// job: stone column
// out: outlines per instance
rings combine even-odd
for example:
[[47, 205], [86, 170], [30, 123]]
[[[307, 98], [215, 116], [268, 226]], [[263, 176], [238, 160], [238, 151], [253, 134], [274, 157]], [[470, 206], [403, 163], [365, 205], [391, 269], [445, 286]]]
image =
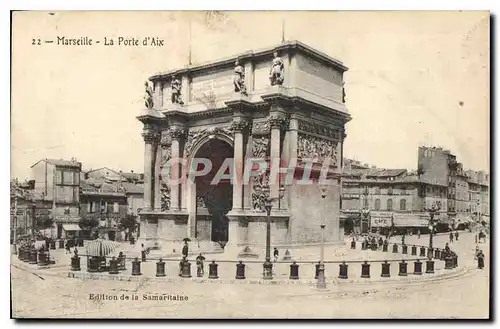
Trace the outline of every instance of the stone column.
[[248, 125], [247, 121], [241, 118], [235, 118], [231, 126], [234, 133], [234, 144], [233, 173], [234, 177], [233, 182], [233, 205], [232, 209], [235, 211], [239, 211], [243, 209], [243, 191], [242, 180], [244, 161], [244, 150], [243, 133]]
[[[243, 208], [246, 209], [252, 209], [252, 186], [251, 184], [252, 178], [248, 178], [250, 179], [243, 185]], [[245, 159], [244, 166], [246, 165], [246, 159], [248, 158], [252, 158], [253, 156], [253, 139], [251, 131], [251, 127], [249, 127], [247, 142], [245, 155]], [[250, 171], [251, 168], [246, 169]]]
[[[297, 159], [298, 151], [298, 128], [299, 126], [298, 119], [296, 118], [292, 115], [290, 119], [289, 126], [288, 136], [289, 152], [289, 159]], [[286, 195], [287, 201], [288, 199], [288, 206], [291, 207], [292, 198], [290, 197], [292, 196], [291, 185], [290, 188], [287, 188]]]
[[171, 195], [171, 205], [170, 209], [175, 211], [176, 210], [180, 210], [180, 188], [181, 184], [177, 182], [179, 179], [180, 170], [181, 166], [180, 160], [180, 140], [184, 132], [181, 128], [174, 127], [170, 129], [171, 145], [171, 158], [174, 162], [170, 169], [170, 178], [174, 184], [170, 183]]
[[[270, 155], [270, 167], [280, 162], [276, 162], [281, 159], [280, 148], [280, 137], [281, 131], [285, 123], [285, 119], [284, 115], [276, 113], [272, 113], [269, 118], [269, 123], [271, 128]], [[276, 178], [272, 177], [272, 181], [269, 182], [270, 188], [270, 196], [274, 198], [279, 197], [279, 190], [280, 184], [279, 179], [279, 175], [277, 175]]]
[[150, 129], [144, 129], [142, 135], [145, 142], [144, 167], [144, 201], [143, 208], [146, 210], [152, 210], [152, 192], [153, 188], [152, 184], [154, 156], [154, 147], [155, 141], [157, 136], [155, 131]]
[[161, 177], [162, 147], [160, 142], [158, 142], [156, 148], [156, 159], [154, 169], [154, 198], [153, 196], [154, 201], [154, 205], [153, 209], [156, 211], [160, 211], [161, 209]]

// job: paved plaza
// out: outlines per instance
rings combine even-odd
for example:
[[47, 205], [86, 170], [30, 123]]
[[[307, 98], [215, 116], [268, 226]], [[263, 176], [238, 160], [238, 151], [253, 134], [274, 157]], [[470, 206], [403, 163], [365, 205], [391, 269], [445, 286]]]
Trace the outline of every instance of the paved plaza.
[[[303, 317], [350, 318], [388, 317], [395, 318], [419, 317], [432, 318], [487, 318], [489, 310], [489, 243], [480, 245], [486, 256], [486, 269], [479, 270], [473, 258], [474, 244], [473, 235], [464, 233], [451, 247], [459, 253], [459, 270], [455, 274], [423, 281], [411, 280], [411, 277], [390, 281], [373, 280], [369, 281], [353, 280], [349, 282], [329, 283], [326, 291], [317, 290], [313, 284], [288, 284], [280, 285], [199, 283], [189, 279], [176, 278], [174, 282], [157, 282], [150, 276], [149, 263], [139, 281], [84, 280], [67, 277], [68, 265], [64, 268], [63, 264], [47, 270], [35, 270], [12, 260], [12, 295], [13, 317], [60, 317], [79, 318], [108, 317], [127, 318], [162, 317], [185, 318], [232, 317], [236, 318], [269, 317], [299, 318]], [[447, 239], [444, 235], [435, 238], [437, 247], [443, 245]], [[407, 237], [407, 243], [416, 243], [416, 237]], [[279, 268], [277, 277], [286, 275], [284, 266], [282, 272]], [[371, 276], [380, 277], [379, 267]], [[170, 300], [158, 300], [163, 293]], [[420, 240], [428, 241], [428, 236], [422, 236]], [[332, 270], [327, 268], [327, 278]], [[338, 276], [338, 270], [334, 270], [334, 276]], [[355, 251], [360, 254], [365, 251]]]

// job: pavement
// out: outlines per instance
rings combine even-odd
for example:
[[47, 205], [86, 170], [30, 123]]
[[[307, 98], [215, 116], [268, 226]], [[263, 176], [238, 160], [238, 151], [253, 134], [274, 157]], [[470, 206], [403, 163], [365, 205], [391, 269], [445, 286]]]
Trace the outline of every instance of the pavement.
[[[474, 247], [472, 235], [463, 234], [458, 243], [450, 245], [459, 255], [459, 267], [454, 274], [443, 277], [436, 276], [432, 279], [413, 280], [409, 277], [386, 281], [376, 280], [356, 280], [339, 282], [332, 278], [338, 274], [338, 270], [326, 268], [327, 278], [331, 278], [325, 291], [316, 289], [313, 284], [268, 285], [250, 284], [200, 284], [192, 279], [178, 279], [174, 281], [156, 281], [152, 277], [144, 275], [134, 281], [84, 280], [67, 277], [67, 268], [54, 268], [39, 270], [21, 264], [14, 258], [11, 265], [12, 289], [12, 313], [14, 317], [101, 318], [142, 318], [147, 317], [166, 318], [308, 318], [487, 318], [489, 314], [489, 242], [480, 246], [486, 256], [486, 268], [478, 270], [473, 258]], [[437, 236], [435, 246], [443, 245], [447, 238]], [[372, 275], [378, 277], [380, 273], [378, 268]], [[164, 301], [157, 296], [165, 296]], [[301, 256], [302, 252], [298, 251], [297, 256]]]

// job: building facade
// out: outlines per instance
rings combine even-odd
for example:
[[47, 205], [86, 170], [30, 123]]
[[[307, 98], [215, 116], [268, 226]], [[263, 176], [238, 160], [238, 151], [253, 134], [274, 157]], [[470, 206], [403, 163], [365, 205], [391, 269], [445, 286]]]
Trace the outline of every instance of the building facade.
[[[343, 74], [347, 69], [342, 63], [299, 42], [286, 42], [276, 47], [249, 52], [220, 61], [154, 75], [150, 79], [155, 89], [147, 87], [146, 108], [137, 118], [145, 125], [142, 134], [145, 142], [144, 203], [141, 213], [141, 237], [160, 244], [177, 243], [186, 237], [212, 241], [227, 240], [229, 246], [264, 245], [266, 240], [266, 212], [263, 206], [263, 187], [268, 185], [268, 171], [253, 179], [249, 185], [236, 178], [235, 182], [221, 181], [215, 187], [209, 183], [215, 171], [193, 181], [182, 180], [181, 184], [165, 185], [166, 178], [162, 176], [169, 159], [184, 159], [189, 165], [195, 157], [208, 157], [216, 168], [229, 158], [242, 165], [246, 157], [255, 158], [271, 163], [271, 159], [279, 159], [288, 164], [291, 158], [300, 160], [291, 173], [300, 174], [309, 160], [313, 163], [316, 176], [323, 160], [330, 160], [329, 175], [336, 183], [328, 187], [322, 216], [312, 216], [323, 191], [316, 185], [287, 185], [282, 200], [274, 202], [271, 213], [273, 245], [318, 242], [321, 237], [320, 223], [326, 223], [325, 236], [327, 241], [341, 241], [343, 233], [340, 217], [340, 176], [342, 165], [342, 149], [345, 136], [345, 125], [351, 118], [344, 103]], [[186, 166], [172, 165], [167, 168], [170, 181], [186, 177]], [[280, 181], [270, 181], [270, 197], [279, 197]], [[234, 177], [242, 177], [243, 165], [234, 167]]]
[[80, 191], [79, 191], [81, 168], [81, 163], [73, 159], [69, 161], [60, 159], [42, 159], [31, 166], [32, 176], [35, 182], [33, 192], [34, 200], [43, 203], [47, 202], [52, 203], [52, 208], [51, 215], [55, 222], [54, 227], [50, 230], [49, 235], [53, 238], [63, 238], [69, 236], [74, 236], [80, 230], [78, 224], [80, 218], [79, 215]]

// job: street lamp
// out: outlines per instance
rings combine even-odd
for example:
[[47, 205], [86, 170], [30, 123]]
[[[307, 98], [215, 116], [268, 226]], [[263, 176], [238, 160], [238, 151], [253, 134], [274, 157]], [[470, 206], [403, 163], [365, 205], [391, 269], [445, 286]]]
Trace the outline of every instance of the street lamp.
[[270, 249], [271, 239], [271, 212], [274, 201], [281, 199], [284, 195], [285, 188], [282, 185], [279, 189], [279, 197], [273, 197], [269, 196], [270, 190], [269, 186], [265, 186], [261, 189], [265, 196], [264, 203], [264, 207], [267, 213], [266, 238], [266, 248], [265, 261], [263, 265], [263, 279], [272, 279], [272, 268], [273, 266], [271, 262], [271, 253]]
[[430, 207], [432, 208], [424, 208], [424, 211], [428, 211], [429, 213], [429, 223], [428, 227], [430, 232], [429, 235], [429, 247], [428, 258], [432, 260], [433, 243], [433, 239], [434, 231], [435, 227], [434, 218], [437, 212], [440, 210], [441, 206], [440, 202], [436, 202]]
[[326, 212], [325, 214], [326, 204], [325, 199], [327, 194], [327, 190], [324, 186], [322, 189], [321, 187], [321, 195], [323, 202], [323, 213], [322, 218], [323, 224], [320, 225], [321, 230], [321, 234], [320, 257], [320, 261], [318, 269], [318, 276], [317, 283], [316, 287], [319, 289], [325, 289], [326, 287], [325, 277], [324, 273], [325, 269], [324, 264], [324, 230], [326, 226], [325, 223], [325, 218]]

